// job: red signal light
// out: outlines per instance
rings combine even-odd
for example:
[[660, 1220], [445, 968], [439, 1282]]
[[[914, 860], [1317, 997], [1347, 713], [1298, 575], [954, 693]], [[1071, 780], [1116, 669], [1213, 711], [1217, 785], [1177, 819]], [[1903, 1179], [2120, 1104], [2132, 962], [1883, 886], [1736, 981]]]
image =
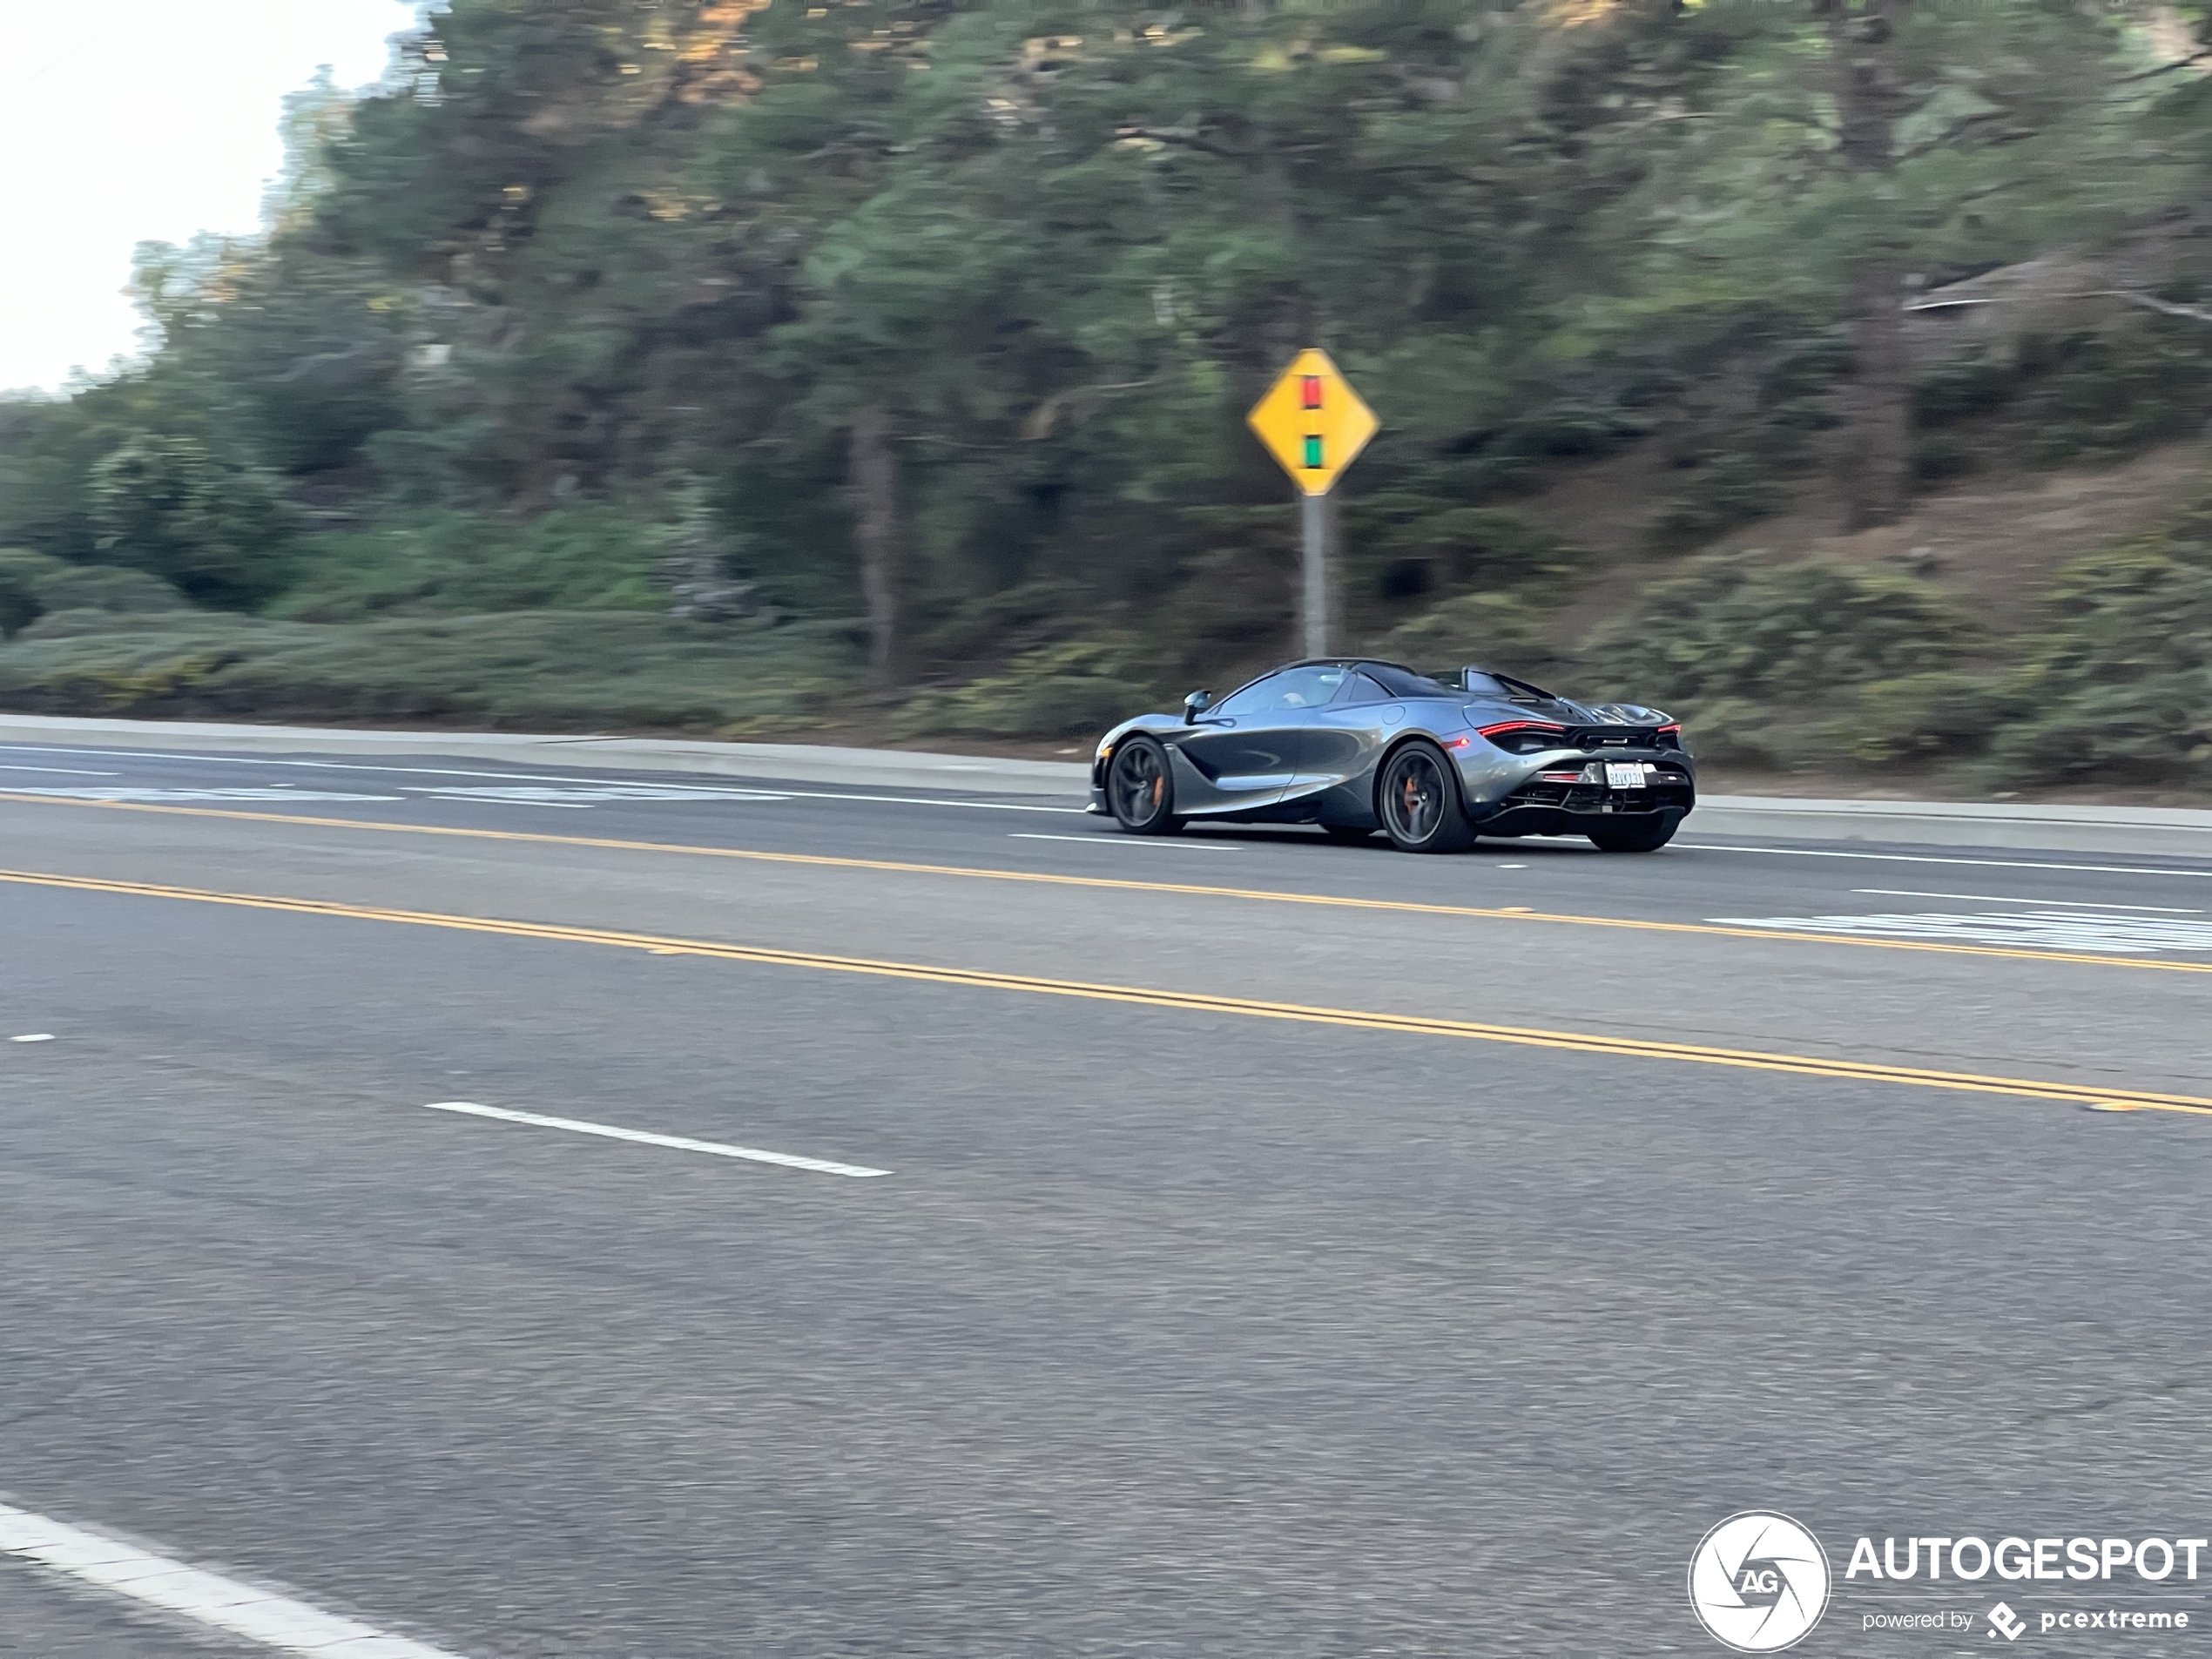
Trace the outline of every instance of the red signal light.
[[1302, 407], [1306, 409], [1320, 409], [1323, 406], [1323, 387], [1322, 377], [1318, 375], [1301, 375], [1301, 393]]

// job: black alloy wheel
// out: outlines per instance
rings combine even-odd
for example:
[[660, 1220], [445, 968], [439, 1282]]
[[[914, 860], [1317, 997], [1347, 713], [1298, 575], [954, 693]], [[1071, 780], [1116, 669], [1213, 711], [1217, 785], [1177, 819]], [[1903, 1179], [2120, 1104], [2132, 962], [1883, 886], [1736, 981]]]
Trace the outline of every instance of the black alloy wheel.
[[1649, 853], [1663, 847], [1672, 839], [1680, 819], [1669, 819], [1657, 826], [1610, 828], [1589, 832], [1588, 838], [1600, 850], [1611, 853]]
[[1170, 834], [1181, 830], [1184, 821], [1173, 813], [1173, 787], [1166, 752], [1156, 739], [1140, 735], [1125, 739], [1116, 750], [1109, 764], [1105, 790], [1110, 812], [1125, 832], [1139, 834]]
[[1426, 742], [1413, 742], [1393, 753], [1386, 764], [1378, 790], [1379, 815], [1386, 835], [1400, 851], [1418, 853], [1448, 853], [1466, 850], [1475, 838], [1466, 817], [1450, 765], [1443, 752]]

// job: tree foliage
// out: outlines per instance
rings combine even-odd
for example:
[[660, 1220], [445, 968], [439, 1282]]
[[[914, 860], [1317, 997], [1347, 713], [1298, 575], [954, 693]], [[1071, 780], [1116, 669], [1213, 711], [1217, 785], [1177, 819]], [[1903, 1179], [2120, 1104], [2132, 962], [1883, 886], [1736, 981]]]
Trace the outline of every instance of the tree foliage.
[[59, 401], [0, 406], [0, 543], [154, 572], [200, 600], [303, 617], [651, 604], [650, 572], [673, 526], [711, 516], [732, 570], [791, 618], [873, 619], [880, 675], [987, 681], [914, 715], [1000, 731], [1035, 685], [1163, 683], [1196, 664], [1271, 655], [1289, 633], [1291, 509], [1241, 413], [1298, 346], [1328, 347], [1385, 416], [1345, 508], [1352, 625], [1414, 646], [1537, 639], [1589, 567], [1582, 550], [1518, 516], [1516, 499], [1570, 469], [1639, 443], [1665, 451], [1675, 482], [1649, 504], [1651, 545], [1684, 550], [1786, 502], [1822, 464], [1867, 465], [1866, 430], [1919, 431], [1924, 475], [1970, 463], [1959, 422], [2009, 410], [2051, 454], [2185, 430], [2210, 414], [2199, 276], [2179, 254], [2152, 297], [2181, 314], [2107, 304], [2093, 326], [2000, 334], [1983, 362], [1903, 378], [1870, 356], [1870, 326], [1959, 279], [2136, 226], [2203, 193], [2208, 79], [2175, 54], [2173, 11], [1836, 0], [1784, 6], [1635, 0], [1254, 0], [1174, 9], [1112, 0], [455, 0], [403, 40], [384, 84], [355, 102], [318, 84], [288, 106], [295, 157], [261, 239], [145, 249], [137, 281], [157, 346], [143, 366]]

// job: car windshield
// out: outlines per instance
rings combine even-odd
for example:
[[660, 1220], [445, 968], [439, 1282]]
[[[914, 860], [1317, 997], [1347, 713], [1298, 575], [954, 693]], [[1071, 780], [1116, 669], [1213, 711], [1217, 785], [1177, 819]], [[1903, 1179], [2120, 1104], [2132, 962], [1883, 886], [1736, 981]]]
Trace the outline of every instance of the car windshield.
[[1362, 670], [1393, 696], [1404, 698], [1454, 698], [1464, 695], [1459, 689], [1395, 664], [1369, 663], [1362, 664]]

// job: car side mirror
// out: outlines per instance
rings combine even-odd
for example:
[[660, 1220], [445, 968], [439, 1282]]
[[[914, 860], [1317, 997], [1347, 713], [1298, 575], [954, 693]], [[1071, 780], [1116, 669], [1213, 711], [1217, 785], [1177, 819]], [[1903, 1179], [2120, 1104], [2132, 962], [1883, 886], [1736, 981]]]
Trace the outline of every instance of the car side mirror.
[[1209, 691], [1199, 690], [1189, 694], [1184, 701], [1184, 720], [1186, 725], [1194, 723], [1198, 716], [1212, 705], [1213, 700]]

